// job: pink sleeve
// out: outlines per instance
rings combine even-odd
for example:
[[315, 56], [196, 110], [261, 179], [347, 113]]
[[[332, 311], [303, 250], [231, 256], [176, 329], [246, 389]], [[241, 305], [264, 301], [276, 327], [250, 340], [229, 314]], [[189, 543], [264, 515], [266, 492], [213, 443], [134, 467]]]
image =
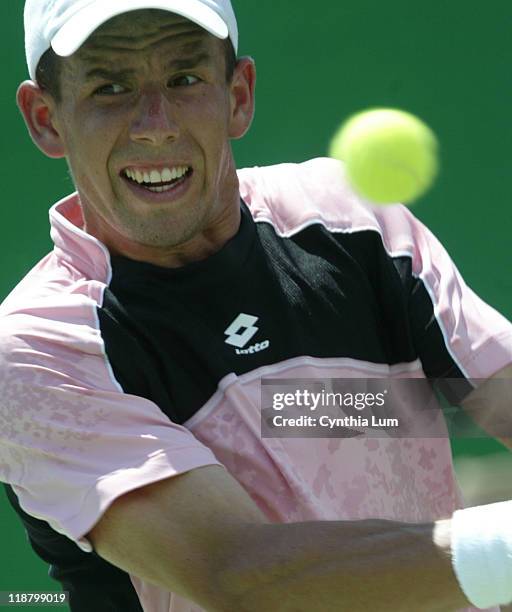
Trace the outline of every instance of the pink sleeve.
[[42, 319], [15, 314], [3, 320], [0, 335], [0, 480], [12, 485], [22, 507], [28, 514], [46, 521], [57, 531], [72, 539], [86, 552], [93, 549], [84, 536], [95, 524], [114, 500], [132, 489], [206, 465], [219, 464], [212, 452], [197, 440], [187, 428], [172, 423], [152, 401], [123, 393], [114, 379], [100, 343], [98, 331], [87, 326], [44, 321], [44, 330], [39, 328]]
[[453, 360], [465, 377], [472, 380], [486, 379], [512, 363], [512, 324], [502, 315], [476, 295], [465, 282], [451, 258], [434, 234], [427, 228], [404, 207], [398, 206], [376, 213], [383, 229], [383, 238], [390, 253], [410, 253], [412, 257], [412, 274], [423, 282], [432, 302], [434, 314], [443, 336], [446, 347]]

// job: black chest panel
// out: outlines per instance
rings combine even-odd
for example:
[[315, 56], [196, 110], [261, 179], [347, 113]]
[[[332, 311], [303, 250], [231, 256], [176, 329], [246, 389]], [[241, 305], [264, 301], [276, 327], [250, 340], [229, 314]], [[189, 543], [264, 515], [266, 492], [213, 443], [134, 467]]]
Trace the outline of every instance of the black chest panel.
[[[394, 260], [387, 255], [377, 232], [369, 231], [352, 234], [330, 234], [321, 224], [315, 224], [288, 238], [279, 237], [269, 223], [254, 223], [244, 206], [240, 232], [217, 254], [205, 261], [174, 270], [117, 257], [113, 257], [113, 278], [98, 314], [105, 347], [115, 375], [125, 392], [142, 396], [156, 403], [174, 422], [183, 423], [201, 408], [216, 390], [220, 380], [230, 373], [243, 374], [265, 365], [303, 356], [324, 358], [345, 357], [377, 363], [388, 364], [411, 361], [417, 357], [408, 320], [408, 259]], [[225, 333], [234, 323], [236, 334]], [[399, 266], [407, 268], [401, 276]]]

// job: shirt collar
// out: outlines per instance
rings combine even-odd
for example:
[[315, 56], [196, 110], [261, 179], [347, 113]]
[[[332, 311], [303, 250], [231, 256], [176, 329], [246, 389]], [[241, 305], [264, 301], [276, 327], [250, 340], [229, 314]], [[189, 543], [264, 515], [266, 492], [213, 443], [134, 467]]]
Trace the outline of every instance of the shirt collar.
[[[113, 272], [112, 263], [118, 272], [122, 270], [135, 274], [137, 270], [142, 273], [152, 272], [154, 274], [177, 278], [194, 278], [198, 274], [205, 280], [214, 269], [226, 276], [242, 269], [255, 237], [254, 221], [245, 203], [241, 202], [241, 225], [235, 237], [228, 242], [221, 250], [204, 261], [195, 263], [173, 270], [142, 262], [136, 262], [120, 256], [111, 256], [106, 246], [96, 238], [84, 231], [84, 221], [82, 209], [78, 194], [75, 192], [56, 203], [49, 211], [51, 230], [50, 234], [54, 245], [54, 253], [60, 261], [65, 261], [87, 278], [98, 280], [110, 285]], [[214, 283], [217, 275], [210, 275], [210, 281]]]
[[83, 230], [84, 222], [83, 213], [78, 194], [76, 192], [61, 200], [51, 207], [49, 213], [51, 230], [50, 234], [54, 245], [54, 253], [59, 260], [66, 262], [88, 278], [102, 281], [109, 285], [112, 274], [111, 261], [109, 251], [103, 243]]

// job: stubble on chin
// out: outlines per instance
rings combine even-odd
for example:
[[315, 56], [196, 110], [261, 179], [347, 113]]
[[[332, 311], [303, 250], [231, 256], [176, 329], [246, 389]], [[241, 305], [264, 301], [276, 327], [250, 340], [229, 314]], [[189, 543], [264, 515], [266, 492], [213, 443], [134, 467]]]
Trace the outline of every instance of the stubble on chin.
[[118, 232], [123, 234], [132, 242], [149, 247], [166, 249], [177, 248], [187, 243], [204, 230], [208, 223], [208, 211], [199, 209], [183, 210], [172, 210], [158, 211], [152, 215], [145, 216], [132, 212], [120, 205], [116, 215]]

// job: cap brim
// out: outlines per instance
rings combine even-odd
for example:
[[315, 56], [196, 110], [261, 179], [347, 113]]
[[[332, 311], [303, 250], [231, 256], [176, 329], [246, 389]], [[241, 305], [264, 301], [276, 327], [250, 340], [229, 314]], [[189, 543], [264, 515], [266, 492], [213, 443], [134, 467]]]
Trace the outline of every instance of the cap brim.
[[120, 1], [97, 0], [74, 14], [57, 33], [51, 41], [51, 45], [56, 54], [63, 57], [73, 55], [97, 28], [115, 16], [131, 11], [143, 9], [159, 9], [168, 11], [186, 18], [200, 26], [213, 35], [224, 40], [229, 36], [228, 26], [214, 10], [198, 0], [126, 0]]

